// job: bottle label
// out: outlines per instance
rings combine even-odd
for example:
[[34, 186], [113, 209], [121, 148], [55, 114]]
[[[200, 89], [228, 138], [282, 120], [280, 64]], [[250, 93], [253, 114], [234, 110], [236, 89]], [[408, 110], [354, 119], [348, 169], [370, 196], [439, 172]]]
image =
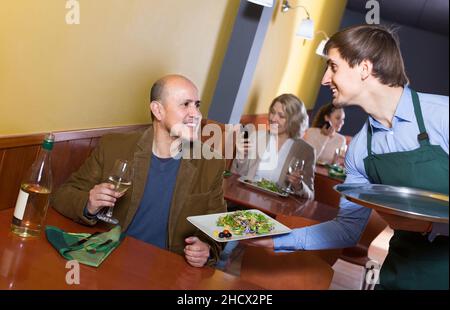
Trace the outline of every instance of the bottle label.
[[27, 193], [21, 189], [18, 196], [16, 204], [14, 213], [14, 217], [20, 220], [23, 220], [23, 218], [27, 202], [29, 195], [29, 193]]

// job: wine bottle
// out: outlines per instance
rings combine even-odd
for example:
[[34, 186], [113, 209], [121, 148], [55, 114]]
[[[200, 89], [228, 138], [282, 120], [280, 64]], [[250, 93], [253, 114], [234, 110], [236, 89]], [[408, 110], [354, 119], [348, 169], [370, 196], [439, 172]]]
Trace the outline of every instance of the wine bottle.
[[21, 184], [16, 204], [11, 226], [12, 232], [22, 237], [39, 236], [47, 211], [49, 198], [52, 188], [51, 153], [54, 141], [54, 135], [50, 133], [45, 138], [40, 148], [38, 156], [25, 176]]

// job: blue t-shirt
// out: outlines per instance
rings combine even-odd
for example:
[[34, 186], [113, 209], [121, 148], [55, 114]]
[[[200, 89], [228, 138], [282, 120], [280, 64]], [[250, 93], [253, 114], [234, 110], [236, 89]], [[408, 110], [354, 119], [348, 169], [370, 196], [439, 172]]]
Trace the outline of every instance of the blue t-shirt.
[[181, 160], [172, 158], [162, 159], [152, 154], [151, 166], [150, 165], [144, 193], [138, 209], [127, 231], [128, 235], [161, 248], [167, 248], [167, 228], [170, 208], [177, 175]]

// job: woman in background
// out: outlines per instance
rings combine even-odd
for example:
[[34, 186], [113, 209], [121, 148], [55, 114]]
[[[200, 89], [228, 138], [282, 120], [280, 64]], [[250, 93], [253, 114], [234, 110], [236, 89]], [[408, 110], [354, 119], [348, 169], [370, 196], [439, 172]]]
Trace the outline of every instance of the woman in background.
[[332, 164], [335, 158], [336, 150], [341, 150], [339, 155], [343, 156], [342, 150], [346, 151], [346, 141], [345, 136], [338, 134], [344, 124], [345, 114], [344, 109], [335, 107], [330, 103], [321, 107], [317, 113], [312, 124], [312, 127], [307, 130], [305, 134], [304, 139], [313, 146], [316, 152], [317, 162], [324, 164]]
[[[272, 181], [282, 188], [291, 183], [294, 194], [312, 200], [314, 196], [314, 177], [315, 157], [314, 148], [301, 138], [308, 125], [308, 117], [306, 109], [300, 99], [291, 94], [282, 94], [274, 99], [270, 105], [268, 117], [269, 123], [269, 135], [264, 132], [257, 132], [249, 133], [251, 142], [242, 146], [237, 145], [237, 151], [240, 155], [233, 161], [231, 169], [232, 172], [251, 179], [262, 178]], [[226, 245], [216, 266], [217, 269], [225, 270], [231, 261], [232, 253], [238, 253], [242, 250], [236, 249], [238, 241], [230, 241]], [[304, 161], [303, 170], [288, 174], [288, 168], [293, 157]], [[243, 208], [241, 206], [228, 203], [228, 212]], [[263, 154], [257, 154], [256, 149], [264, 150]]]
[[[290, 182], [295, 194], [304, 198], [313, 199], [314, 195], [314, 178], [315, 156], [313, 147], [300, 138], [304, 132], [308, 125], [308, 116], [304, 105], [299, 98], [291, 94], [282, 94], [274, 99], [270, 105], [268, 118], [269, 120], [269, 135], [263, 135], [265, 141], [258, 140], [258, 144], [265, 144], [265, 154], [256, 154], [253, 158], [246, 153], [241, 159], [237, 158], [233, 161], [231, 172], [250, 178], [248, 179], [263, 178], [275, 182], [281, 187], [286, 187]], [[293, 158], [297, 158], [304, 161], [304, 165], [300, 175], [292, 175], [288, 173], [288, 168], [290, 163]], [[256, 136], [261, 137], [256, 132]]]

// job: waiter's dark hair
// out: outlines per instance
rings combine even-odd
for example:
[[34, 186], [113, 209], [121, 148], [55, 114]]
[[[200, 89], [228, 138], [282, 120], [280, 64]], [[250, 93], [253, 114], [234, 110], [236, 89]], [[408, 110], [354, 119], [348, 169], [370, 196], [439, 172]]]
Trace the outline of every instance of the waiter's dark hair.
[[336, 48], [339, 52], [342, 58], [352, 67], [359, 64], [364, 60], [369, 60], [373, 65], [372, 74], [383, 84], [393, 87], [401, 87], [409, 83], [409, 81], [405, 71], [403, 59], [400, 50], [398, 39], [394, 31], [378, 25], [360, 25], [347, 28], [333, 35], [325, 46], [324, 51], [326, 55], [331, 49]]

